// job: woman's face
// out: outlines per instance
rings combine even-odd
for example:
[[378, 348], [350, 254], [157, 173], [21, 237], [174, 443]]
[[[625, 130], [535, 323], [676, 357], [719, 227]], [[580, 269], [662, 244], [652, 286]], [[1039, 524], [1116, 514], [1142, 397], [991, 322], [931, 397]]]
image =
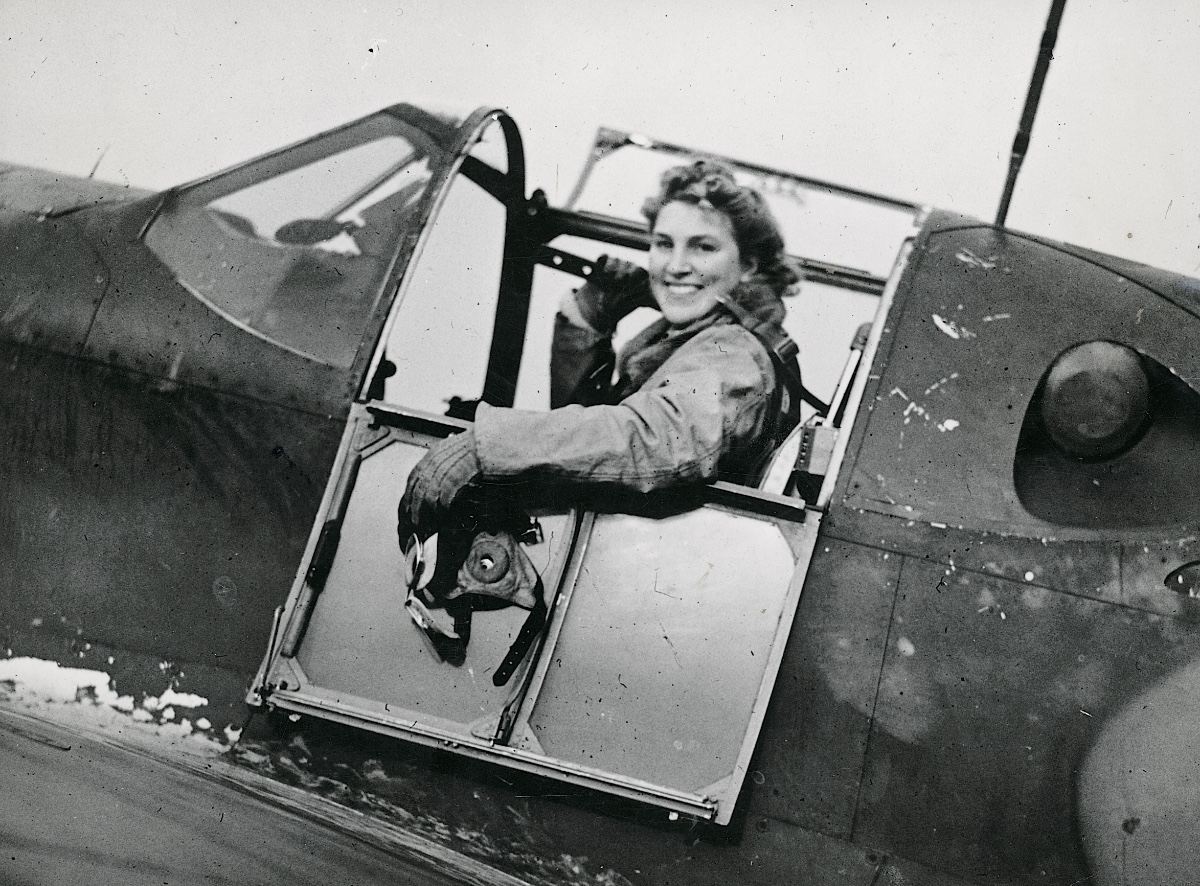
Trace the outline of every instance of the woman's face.
[[709, 313], [716, 306], [718, 297], [728, 295], [737, 284], [753, 272], [754, 265], [741, 259], [731, 220], [719, 211], [684, 202], [670, 202], [659, 211], [651, 236], [648, 267], [652, 292], [664, 317], [673, 325], [684, 325]]

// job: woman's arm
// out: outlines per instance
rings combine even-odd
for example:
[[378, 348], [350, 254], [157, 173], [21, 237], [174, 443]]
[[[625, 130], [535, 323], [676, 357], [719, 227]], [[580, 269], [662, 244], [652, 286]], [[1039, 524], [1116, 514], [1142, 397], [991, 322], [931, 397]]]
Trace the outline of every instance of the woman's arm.
[[636, 264], [604, 255], [598, 258], [592, 276], [578, 289], [563, 296], [555, 322], [551, 359], [551, 409], [572, 404], [588, 406], [612, 402], [611, 385], [615, 359], [611, 338], [619, 321], [640, 306], [654, 307], [646, 271]]
[[575, 293], [566, 293], [556, 317], [551, 348], [550, 377], [550, 407], [555, 409], [571, 404], [588, 406], [611, 402], [611, 381], [615, 364], [615, 357], [610, 334], [602, 334], [587, 324], [575, 304]]
[[474, 430], [482, 478], [505, 479], [524, 476], [611, 483], [642, 491], [716, 478], [721, 458], [734, 449], [754, 444], [763, 432], [775, 379], [768, 355], [756, 339], [739, 326], [724, 324], [704, 331], [680, 348], [641, 389], [616, 405], [569, 406], [546, 413], [480, 406]]

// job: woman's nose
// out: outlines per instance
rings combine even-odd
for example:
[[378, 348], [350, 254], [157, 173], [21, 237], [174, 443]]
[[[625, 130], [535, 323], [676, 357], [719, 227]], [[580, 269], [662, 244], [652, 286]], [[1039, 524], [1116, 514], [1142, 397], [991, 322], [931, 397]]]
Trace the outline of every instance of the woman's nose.
[[675, 249], [671, 251], [665, 270], [667, 274], [674, 276], [679, 276], [688, 273], [691, 269], [690, 260], [685, 250]]

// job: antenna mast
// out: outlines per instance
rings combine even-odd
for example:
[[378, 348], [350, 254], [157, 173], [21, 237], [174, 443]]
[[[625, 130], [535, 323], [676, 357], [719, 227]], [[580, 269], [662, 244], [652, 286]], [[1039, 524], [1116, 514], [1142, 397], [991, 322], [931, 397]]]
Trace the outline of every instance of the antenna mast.
[[997, 214], [995, 225], [1001, 227], [1005, 224], [1017, 177], [1029, 146], [1031, 133], [1042, 89], [1049, 67], [1066, 0], [1053, 0], [1043, 33], [1039, 51], [1016, 136], [1013, 144], [1005, 187]]

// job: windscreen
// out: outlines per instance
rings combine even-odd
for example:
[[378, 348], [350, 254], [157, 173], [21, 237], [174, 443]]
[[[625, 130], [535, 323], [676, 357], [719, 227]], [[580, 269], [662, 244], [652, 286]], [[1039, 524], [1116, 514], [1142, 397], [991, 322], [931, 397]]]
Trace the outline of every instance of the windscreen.
[[229, 320], [282, 347], [328, 365], [348, 367], [354, 359], [401, 240], [419, 227], [420, 209], [435, 166], [427, 142], [389, 115], [378, 115], [350, 127], [221, 176], [187, 191], [163, 212], [147, 234], [147, 244], [191, 292]]

